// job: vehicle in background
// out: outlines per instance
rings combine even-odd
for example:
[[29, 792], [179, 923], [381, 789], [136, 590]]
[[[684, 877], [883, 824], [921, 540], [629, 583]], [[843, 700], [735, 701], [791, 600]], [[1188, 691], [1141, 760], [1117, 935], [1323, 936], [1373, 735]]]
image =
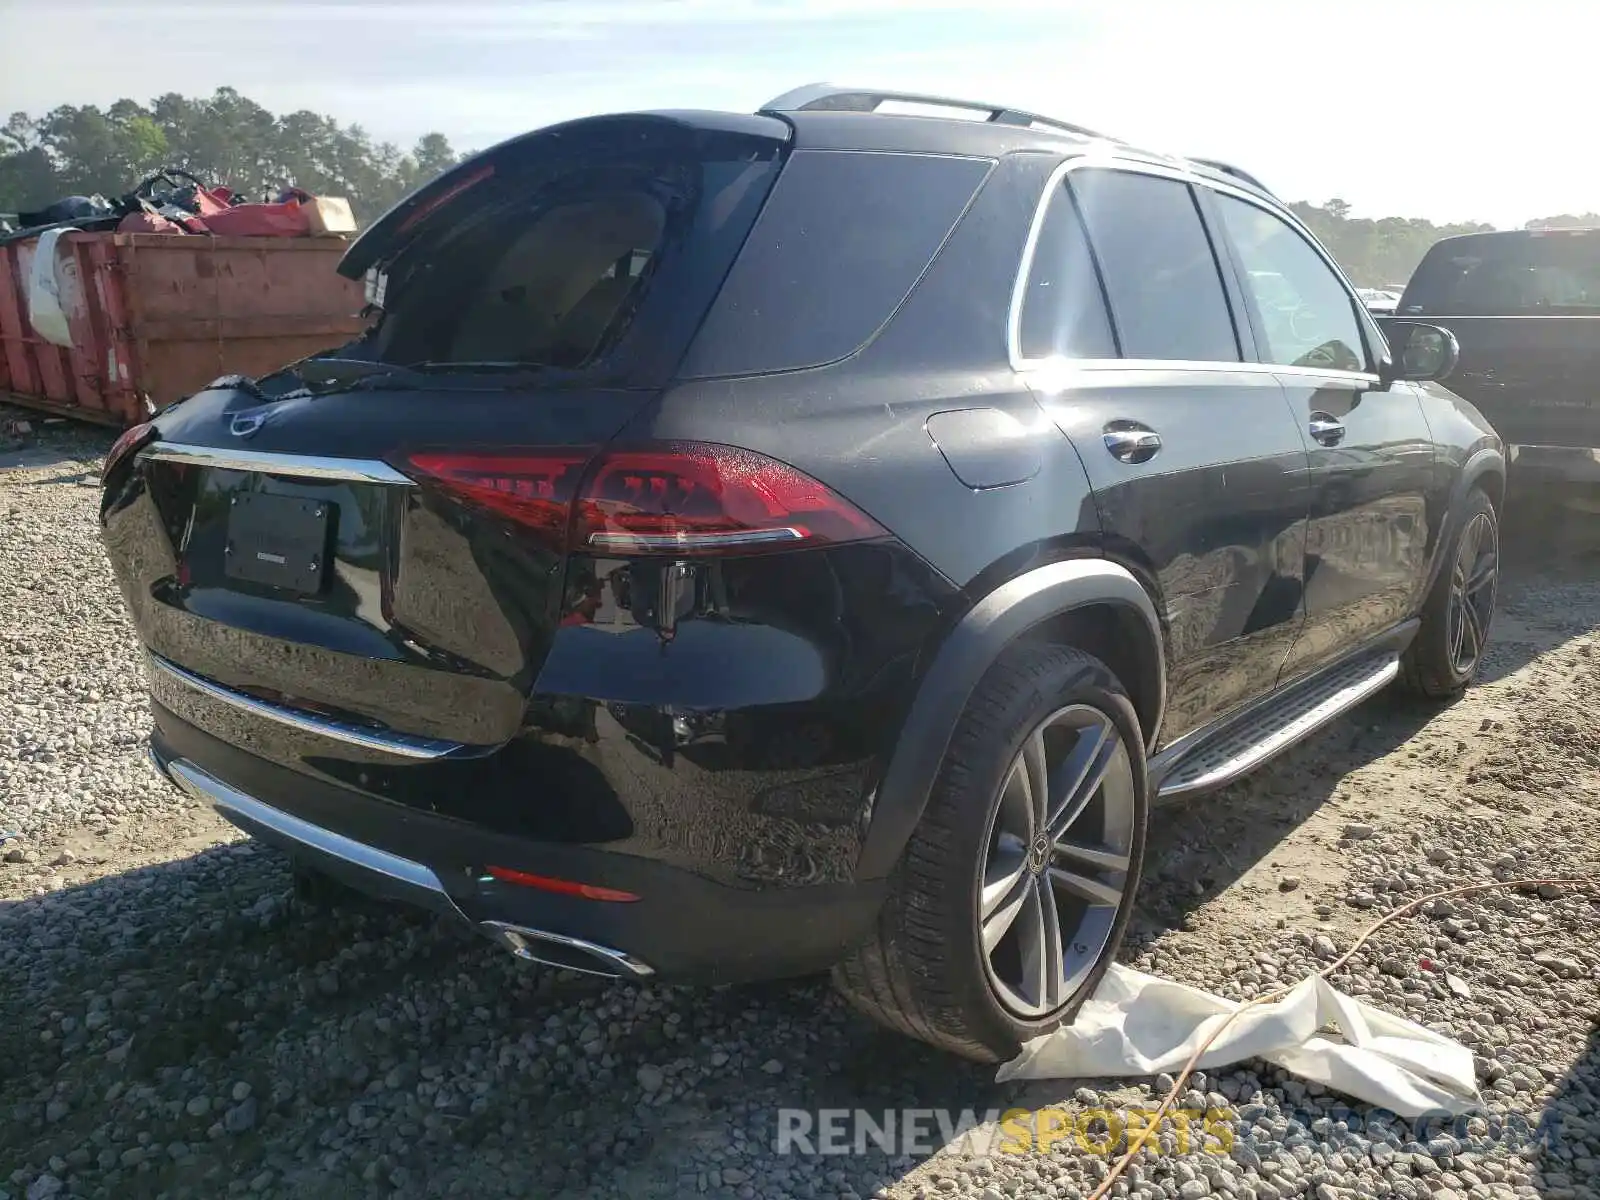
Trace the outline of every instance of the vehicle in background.
[[1479, 233], [1443, 239], [1428, 251], [1405, 289], [1396, 316], [1449, 328], [1459, 344], [1460, 359], [1450, 387], [1478, 407], [1507, 441], [1511, 479], [1591, 501], [1600, 482], [1600, 229], [1551, 229]]
[[[1152, 803], [1202, 794], [1240, 777], [1395, 680], [1428, 698], [1456, 695], [1477, 672], [1494, 603], [1503, 466], [1498, 437], [1473, 409], [1433, 383], [1454, 365], [1449, 334], [1414, 322], [1385, 341], [1330, 257], [1284, 205], [1238, 169], [1154, 154], [1049, 118], [986, 105], [815, 85], [773, 100], [757, 115], [682, 112], [591, 117], [522, 136], [462, 164], [405, 200], [351, 247], [340, 271], [369, 281], [375, 328], [351, 345], [262, 379], [224, 379], [123, 436], [103, 470], [102, 536], [150, 666], [156, 764], [175, 784], [252, 833], [364, 887], [468, 920], [521, 957], [630, 979], [752, 980], [832, 968], [843, 995], [882, 1023], [959, 1054], [993, 1061], [1071, 1017], [1112, 961], [1135, 900]], [[942, 107], [942, 117], [882, 114], [890, 98]]]
[[1375, 315], [1391, 315], [1395, 312], [1401, 293], [1381, 289], [1357, 289], [1358, 297], [1369, 312]]

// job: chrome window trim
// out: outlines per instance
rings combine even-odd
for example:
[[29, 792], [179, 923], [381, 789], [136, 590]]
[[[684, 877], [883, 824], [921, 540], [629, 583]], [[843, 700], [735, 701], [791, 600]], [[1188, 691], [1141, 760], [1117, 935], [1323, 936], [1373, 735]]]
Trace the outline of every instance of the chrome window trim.
[[291, 454], [158, 441], [142, 449], [136, 456], [137, 460], [163, 461], [209, 468], [341, 481], [415, 487], [414, 481], [388, 464], [380, 461]]
[[146, 655], [152, 669], [207, 697], [253, 715], [294, 729], [365, 749], [417, 760], [439, 759], [463, 748], [462, 743], [390, 733], [382, 733], [262, 701], [192, 673], [153, 653]]
[[1293, 214], [1246, 190], [1177, 166], [1154, 163], [1113, 151], [1091, 150], [1064, 160], [1051, 171], [1035, 208], [1012, 290], [1006, 324], [1007, 356], [1012, 369], [1020, 374], [1043, 370], [1072, 371], [1157, 370], [1203, 372], [1248, 371], [1378, 384], [1380, 380], [1375, 371], [1320, 370], [1272, 363], [1222, 360], [1210, 361], [1111, 358], [1107, 359], [1026, 358], [1019, 347], [1022, 307], [1037, 246], [1052, 198], [1073, 171], [1099, 168], [1168, 179], [1239, 199], [1283, 220], [1300, 235], [1331, 270], [1357, 312], [1357, 323], [1377, 334], [1377, 326], [1364, 311], [1348, 279], [1320, 243]]

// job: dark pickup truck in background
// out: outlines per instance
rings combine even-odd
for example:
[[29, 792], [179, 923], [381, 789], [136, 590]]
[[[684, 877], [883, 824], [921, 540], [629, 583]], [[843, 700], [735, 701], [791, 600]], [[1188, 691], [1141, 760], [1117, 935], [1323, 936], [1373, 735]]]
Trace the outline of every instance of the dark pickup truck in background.
[[1405, 290], [1392, 320], [1421, 321], [1449, 328], [1460, 344], [1460, 359], [1446, 386], [1478, 407], [1507, 442], [1508, 482], [1551, 498], [1575, 501], [1587, 509], [1600, 499], [1600, 229], [1547, 229], [1472, 234], [1441, 240], [1428, 251]]

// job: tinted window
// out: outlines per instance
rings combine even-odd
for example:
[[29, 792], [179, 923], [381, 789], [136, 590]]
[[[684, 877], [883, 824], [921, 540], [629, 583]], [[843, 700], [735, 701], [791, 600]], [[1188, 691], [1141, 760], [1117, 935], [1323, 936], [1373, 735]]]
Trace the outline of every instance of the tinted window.
[[597, 154], [588, 162], [580, 152], [547, 164], [537, 160], [512, 166], [463, 192], [429, 221], [421, 235], [402, 249], [391, 268], [384, 317], [372, 350], [380, 360], [400, 363], [527, 364], [571, 370], [603, 360], [658, 295], [665, 310], [690, 304], [683, 290], [696, 262], [731, 255], [724, 243], [747, 233], [776, 172], [775, 152], [736, 138], [719, 147], [713, 138], [701, 158], [678, 147], [642, 148], [633, 158]]
[[1545, 232], [1498, 237], [1466, 238], [1439, 243], [1430, 250], [1408, 287], [1402, 302], [1402, 311], [1450, 315], [1583, 314], [1600, 312], [1600, 233]]
[[887, 322], [934, 257], [992, 166], [988, 160], [871, 152], [796, 151], [785, 166], [686, 361], [682, 373], [689, 377], [748, 374], [798, 369], [837, 361], [857, 351]]
[[1019, 349], [1023, 359], [1036, 360], [1058, 356], [1073, 358], [1116, 358], [1117, 349], [1105, 307], [1105, 301], [1079, 213], [1068, 190], [1063, 186], [1051, 199], [1036, 245], [1020, 310]]
[[1219, 193], [1215, 200], [1246, 274], [1246, 286], [1254, 299], [1266, 344], [1260, 348], [1262, 361], [1289, 366], [1354, 371], [1366, 370], [1367, 363], [1361, 331], [1353, 300], [1338, 276], [1304, 236], [1279, 217], [1255, 205]]
[[1134, 359], [1240, 361], [1239, 349], [1217, 262], [1188, 185], [1177, 181], [1127, 172], [1095, 169], [1073, 172], [1068, 179], [1099, 261], [1123, 357]]

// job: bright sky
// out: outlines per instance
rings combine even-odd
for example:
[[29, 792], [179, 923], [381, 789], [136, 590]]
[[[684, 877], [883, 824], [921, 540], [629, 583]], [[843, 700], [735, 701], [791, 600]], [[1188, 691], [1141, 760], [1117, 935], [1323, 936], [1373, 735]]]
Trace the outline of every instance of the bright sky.
[[795, 85], [819, 81], [969, 96], [1044, 112], [1163, 150], [1231, 158], [1289, 199], [1347, 199], [1361, 216], [1399, 215], [1517, 225], [1534, 216], [1600, 210], [1600, 156], [1592, 152], [1594, 50], [1600, 30], [1600, 6], [1569, 0], [1093, 0], [415, 0], [0, 0], [0, 112], [149, 97], [173, 89], [193, 96], [229, 84], [274, 111], [310, 108], [403, 144], [437, 128], [461, 148], [476, 148], [551, 121], [602, 111], [675, 107], [750, 109]]

